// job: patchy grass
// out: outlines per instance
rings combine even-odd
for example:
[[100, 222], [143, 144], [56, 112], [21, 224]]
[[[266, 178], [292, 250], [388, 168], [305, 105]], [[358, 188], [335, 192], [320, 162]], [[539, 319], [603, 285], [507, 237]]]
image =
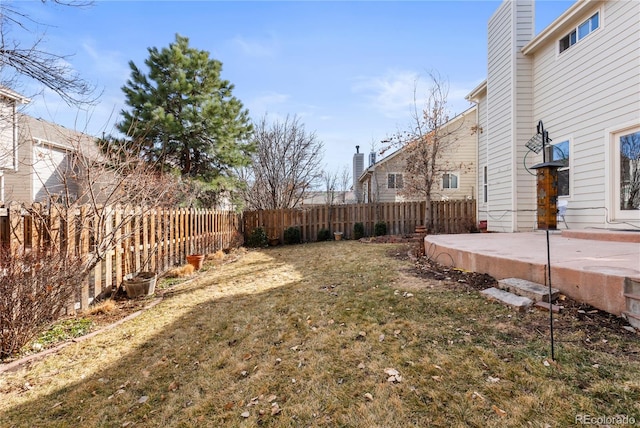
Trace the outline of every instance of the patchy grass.
[[548, 333], [542, 329], [549, 314], [535, 311], [519, 313], [481, 298], [478, 292], [455, 283], [412, 277], [410, 264], [396, 256], [407, 250], [399, 246], [342, 241], [281, 247], [249, 252], [234, 262], [204, 271], [195, 279], [164, 291], [165, 300], [134, 320], [13, 373], [0, 374], [0, 426], [272, 426], [368, 426], [391, 427], [422, 426], [532, 427], [574, 425], [577, 415], [605, 416], [624, 415], [640, 420], [640, 371], [638, 335], [605, 330], [597, 337], [598, 347], [586, 339], [578, 321], [559, 315], [555, 362], [549, 360]]
[[45, 347], [48, 345], [83, 336], [91, 331], [92, 321], [87, 318], [69, 318], [54, 324], [48, 329], [36, 338], [32, 343], [32, 347]]

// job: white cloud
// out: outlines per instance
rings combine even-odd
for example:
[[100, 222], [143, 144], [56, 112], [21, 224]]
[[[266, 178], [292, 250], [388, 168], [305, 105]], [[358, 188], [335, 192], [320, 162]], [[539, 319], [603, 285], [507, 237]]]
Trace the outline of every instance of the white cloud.
[[352, 92], [364, 94], [366, 100], [370, 107], [378, 111], [386, 117], [395, 119], [399, 118], [406, 117], [409, 112], [410, 107], [414, 104], [413, 98], [414, 90], [419, 79], [419, 74], [413, 71], [391, 70], [380, 76], [365, 76], [357, 78], [355, 83], [352, 87]]
[[91, 61], [90, 67], [93, 73], [101, 80], [116, 80], [124, 82], [129, 78], [130, 72], [128, 65], [128, 61], [124, 59], [122, 54], [116, 51], [101, 50], [95, 46], [95, 41], [91, 39], [87, 39], [82, 44], [82, 48]]
[[246, 55], [252, 57], [258, 57], [262, 58], [275, 56], [278, 48], [275, 37], [265, 40], [252, 40], [241, 36], [237, 36], [231, 42], [237, 47]]
[[[394, 119], [409, 118], [412, 110], [416, 106], [421, 107], [424, 102], [430, 83], [430, 79], [414, 71], [392, 70], [380, 76], [360, 77], [352, 87], [352, 92], [364, 94], [369, 107], [376, 110], [388, 118]], [[448, 107], [452, 114], [458, 114], [472, 106], [464, 97], [481, 82], [477, 82], [463, 83], [449, 82], [449, 90], [447, 100]]]
[[290, 97], [289, 95], [275, 92], [267, 92], [252, 99], [245, 103], [251, 115], [255, 119], [262, 116], [267, 113], [279, 111], [282, 105], [289, 101]]

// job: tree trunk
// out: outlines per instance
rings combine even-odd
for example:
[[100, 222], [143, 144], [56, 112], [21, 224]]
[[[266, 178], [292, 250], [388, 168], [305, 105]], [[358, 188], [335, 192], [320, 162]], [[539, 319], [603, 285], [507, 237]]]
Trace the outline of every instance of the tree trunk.
[[431, 194], [429, 193], [425, 195], [425, 204], [424, 221], [424, 225], [426, 228], [428, 233], [433, 233], [433, 217], [431, 207]]

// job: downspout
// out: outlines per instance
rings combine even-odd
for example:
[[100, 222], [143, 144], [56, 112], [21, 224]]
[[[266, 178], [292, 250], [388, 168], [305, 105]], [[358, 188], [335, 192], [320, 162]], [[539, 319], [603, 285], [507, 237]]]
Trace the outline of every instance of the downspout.
[[[18, 139], [19, 135], [18, 130], [18, 122], [16, 102], [14, 102], [13, 105], [13, 170], [17, 172], [18, 170]], [[4, 196], [4, 191], [1, 195]]]
[[5, 198], [5, 186], [4, 173], [0, 168], [0, 204], [4, 204]]
[[[482, 189], [482, 191], [479, 190], [474, 193], [472, 188], [472, 194], [476, 200], [475, 209], [475, 216], [476, 222], [475, 226], [478, 227], [479, 223], [479, 215], [480, 205], [481, 201], [484, 201], [484, 167], [482, 167], [482, 174], [480, 169], [479, 158], [480, 130], [481, 126], [480, 121], [480, 107], [479, 102], [476, 102], [476, 119], [475, 121], [477, 129], [476, 132], [475, 151], [476, 179], [477, 189]], [[482, 183], [479, 181], [482, 180]]]

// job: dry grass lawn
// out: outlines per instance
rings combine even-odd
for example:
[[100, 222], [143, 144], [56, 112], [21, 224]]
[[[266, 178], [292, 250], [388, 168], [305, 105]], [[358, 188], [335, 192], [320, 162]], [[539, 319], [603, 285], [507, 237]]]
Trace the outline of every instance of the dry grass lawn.
[[64, 427], [68, 426], [143, 427], [241, 427], [245, 426], [294, 427], [417, 427], [573, 426], [577, 415], [604, 416], [625, 415], [640, 421], [640, 369], [638, 335], [605, 331], [597, 347], [586, 346], [579, 323], [563, 320], [572, 329], [559, 329], [555, 363], [549, 359], [548, 332], [530, 328], [549, 316], [539, 311], [520, 313], [484, 299], [475, 291], [456, 284], [412, 277], [410, 262], [393, 256], [407, 250], [395, 245], [342, 241], [273, 248], [245, 253], [237, 262], [211, 268], [191, 281], [167, 290], [163, 301], [137, 318], [86, 341], [72, 345], [19, 371], [0, 374], [0, 427]]

